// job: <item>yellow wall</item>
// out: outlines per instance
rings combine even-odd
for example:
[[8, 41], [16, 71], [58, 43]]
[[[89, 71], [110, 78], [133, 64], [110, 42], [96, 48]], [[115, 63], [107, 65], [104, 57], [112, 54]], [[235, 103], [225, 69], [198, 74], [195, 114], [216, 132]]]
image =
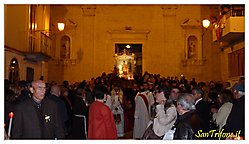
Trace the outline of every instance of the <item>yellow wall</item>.
[[4, 8], [6, 9], [7, 13], [3, 14], [5, 15], [5, 23], [4, 27], [5, 31], [4, 35], [5, 45], [9, 46], [10, 47], [15, 48], [22, 51], [26, 51], [27, 50], [28, 28], [28, 22], [29, 16], [28, 18], [29, 6], [27, 5], [5, 5]]
[[[20, 80], [26, 80], [26, 71], [27, 67], [30, 67], [34, 69], [34, 80], [39, 79], [42, 74], [43, 74], [45, 82], [46, 81], [48, 81], [48, 65], [46, 61], [43, 65], [43, 67], [41, 62], [31, 62], [23, 59], [25, 58], [24, 54], [29, 51], [28, 44], [28, 39], [29, 33], [28, 35], [29, 25], [29, 5], [4, 5], [5, 13], [4, 12], [5, 19], [4, 24], [5, 22], [4, 29], [4, 37], [5, 43], [3, 44], [7, 47], [5, 47], [4, 60], [5, 66], [5, 78], [8, 79], [9, 75], [9, 66], [12, 58], [17, 58], [19, 64], [20, 74]], [[49, 20], [49, 14], [50, 7], [48, 6], [44, 7], [42, 6], [38, 6], [38, 10], [39, 8], [41, 12], [37, 17], [38, 21], [40, 21], [40, 25], [42, 25], [38, 28], [44, 29], [46, 26], [48, 30], [48, 27], [49, 21], [48, 22], [45, 20]]]
[[[143, 72], [147, 71], [151, 73], [159, 73], [163, 76], [178, 76], [183, 73], [189, 79], [195, 76], [197, 80], [209, 81], [214, 79], [221, 80], [221, 77], [219, 71], [220, 69], [214, 66], [219, 64], [219, 50], [212, 45], [211, 31], [204, 32], [203, 51], [203, 56], [206, 60], [205, 64], [201, 66], [190, 65], [186, 67], [183, 67], [181, 61], [184, 57], [185, 50], [184, 35], [181, 24], [188, 19], [195, 19], [202, 20], [208, 13], [208, 7], [201, 11], [202, 7], [198, 5], [179, 5], [171, 7], [176, 10], [168, 12], [167, 5], [161, 6], [163, 5], [95, 5], [79, 5], [75, 6], [69, 6], [57, 7], [55, 6], [51, 8], [51, 17], [54, 22], [62, 16], [56, 16], [60, 13], [64, 13], [64, 17], [72, 20], [77, 23], [77, 27], [74, 30], [65, 28], [64, 32], [57, 35], [56, 43], [57, 59], [59, 52], [59, 40], [63, 34], [68, 34], [72, 40], [71, 59], [79, 59], [75, 65], [67, 66], [64, 69], [64, 79], [74, 82], [99, 76], [103, 72], [110, 73], [114, 65], [114, 60], [113, 56], [115, 51], [114, 47], [115, 43], [139, 43], [143, 44], [142, 52]], [[129, 34], [120, 34], [113, 38], [113, 34], [107, 32], [119, 31], [124, 32], [126, 26], [132, 27], [132, 29], [135, 33], [140, 31], [144, 32], [149, 31], [146, 39], [142, 38], [144, 34], [141, 36], [133, 36]], [[49, 73], [52, 77], [57, 73]], [[59, 67], [53, 66], [54, 70]], [[51, 81], [56, 79], [50, 79]]]
[[[109, 72], [113, 71], [115, 46], [116, 43], [127, 43], [142, 44], [142, 56], [143, 72], [147, 71], [151, 73], [159, 73], [163, 76], [178, 76], [183, 73], [188, 80], [195, 77], [197, 81], [224, 80], [228, 79], [227, 75], [228, 71], [226, 57], [227, 57], [228, 49], [223, 52], [212, 42], [212, 35], [211, 30], [201, 30], [202, 48], [201, 47], [202, 54], [198, 51], [199, 56], [205, 60], [204, 65], [197, 65], [193, 64], [189, 61], [187, 66], [183, 66], [182, 59], [185, 58], [186, 47], [184, 30], [181, 26], [187, 19], [195, 19], [200, 21], [210, 15], [208, 6], [192, 5], [72, 5], [48, 6], [39, 6], [38, 19], [38, 29], [47, 29], [50, 21], [53, 32], [51, 36], [53, 40], [53, 59], [48, 63], [44, 63], [44, 69], [43, 74], [46, 81], [50, 82], [54, 80], [60, 83], [64, 80], [69, 80], [70, 83], [83, 80], [89, 80], [90, 78], [99, 76], [103, 72]], [[28, 5], [5, 5], [5, 45], [24, 52], [27, 48], [28, 10]], [[60, 41], [63, 35], [69, 36], [71, 40], [70, 59], [77, 59], [76, 63], [64, 65], [59, 62], [60, 58]], [[24, 64], [21, 69], [22, 73], [22, 79], [26, 78], [26, 66], [31, 65], [35, 70], [35, 79], [40, 77], [42, 68], [41, 63], [32, 63], [28, 64], [21, 56], [5, 52], [5, 70], [8, 71], [7, 66], [13, 56], [17, 57], [20, 63]], [[77, 26], [72, 26], [68, 20], [66, 26], [63, 32], [56, 31], [56, 23], [64, 18], [74, 22]], [[132, 28], [131, 32], [124, 29], [127, 26]], [[9, 73], [5, 71], [5, 76], [7, 79]]]

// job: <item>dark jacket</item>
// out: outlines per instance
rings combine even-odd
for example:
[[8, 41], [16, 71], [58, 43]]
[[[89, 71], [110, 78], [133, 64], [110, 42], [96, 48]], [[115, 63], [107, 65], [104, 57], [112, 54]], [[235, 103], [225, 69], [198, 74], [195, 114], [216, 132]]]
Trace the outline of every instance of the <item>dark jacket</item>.
[[41, 105], [39, 109], [38, 106], [33, 100], [34, 99], [28, 99], [18, 104], [14, 113], [13, 124], [11, 136], [11, 139], [47, 139], [64, 138], [65, 133], [64, 135], [63, 125], [61, 121], [57, 105], [55, 102], [48, 98], [44, 98], [41, 103]]
[[204, 125], [203, 130], [204, 131], [208, 132], [209, 130], [209, 126], [211, 118], [211, 109], [209, 105], [204, 100], [200, 100], [195, 106], [196, 108], [195, 112], [196, 111], [200, 118], [203, 122]]
[[203, 124], [200, 119], [200, 118], [196, 112], [194, 111], [190, 111], [180, 116], [179, 117], [176, 122], [175, 124], [176, 130], [174, 134], [174, 139], [196, 139], [195, 135], [198, 131], [203, 129]]
[[68, 115], [65, 102], [57, 96], [53, 95], [48, 95], [48, 99], [49, 98], [52, 100], [57, 103], [60, 115], [60, 118], [63, 124], [65, 132], [66, 132], [68, 131], [69, 115]]
[[[74, 116], [73, 114], [72, 121], [72, 139], [86, 139], [88, 122], [88, 109], [85, 103], [81, 97], [76, 96], [73, 101], [72, 104], [72, 109]], [[85, 119], [82, 117], [85, 116]]]
[[224, 132], [229, 132], [229, 133], [233, 132], [235, 134], [240, 131], [240, 137], [241, 135], [244, 139], [245, 137], [245, 96], [242, 96], [242, 97], [235, 101], [234, 101], [232, 109], [227, 119], [226, 124], [223, 128], [224, 128]]

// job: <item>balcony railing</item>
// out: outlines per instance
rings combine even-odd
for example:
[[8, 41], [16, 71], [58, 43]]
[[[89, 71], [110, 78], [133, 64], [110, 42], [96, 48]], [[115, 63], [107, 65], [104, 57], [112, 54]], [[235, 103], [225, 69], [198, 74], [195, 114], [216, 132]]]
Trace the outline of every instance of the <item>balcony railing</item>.
[[38, 61], [45, 60], [49, 59], [51, 56], [52, 45], [52, 41], [51, 38], [44, 33], [39, 31], [35, 32], [30, 33], [29, 38], [29, 47], [28, 51], [26, 55], [26, 59], [34, 61]]
[[29, 48], [30, 46], [29, 52], [38, 52], [43, 53], [47, 55], [50, 55], [51, 52], [52, 42], [51, 38], [42, 32], [35, 32], [34, 34], [30, 34]]
[[227, 45], [227, 44], [232, 43], [239, 40], [244, 39], [245, 27], [245, 19], [244, 15], [245, 13], [244, 6], [242, 5], [232, 5], [229, 11], [223, 15], [222, 15], [223, 17], [220, 21], [221, 25], [220, 25], [215, 29], [213, 29], [213, 41], [218, 41], [222, 42]]
[[227, 19], [229, 17], [234, 17], [245, 16], [245, 9], [244, 5], [231, 5], [231, 7], [229, 11], [225, 14]]

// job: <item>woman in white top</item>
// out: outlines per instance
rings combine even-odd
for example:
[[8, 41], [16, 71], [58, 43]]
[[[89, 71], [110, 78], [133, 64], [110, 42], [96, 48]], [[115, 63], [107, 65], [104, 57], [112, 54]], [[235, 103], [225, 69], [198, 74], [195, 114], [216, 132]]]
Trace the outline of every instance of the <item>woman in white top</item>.
[[213, 114], [213, 119], [216, 123], [218, 127], [219, 125], [219, 130], [221, 130], [224, 125], [225, 125], [228, 117], [231, 111], [233, 105], [232, 103], [233, 99], [233, 95], [232, 91], [231, 91], [227, 89], [226, 89], [222, 91], [221, 92], [218, 96], [218, 98], [219, 102], [223, 105], [219, 108], [219, 110], [215, 108], [212, 108], [211, 110]]
[[153, 121], [153, 130], [156, 135], [160, 137], [164, 136], [164, 135], [167, 131], [171, 130], [171, 129], [175, 122], [177, 117], [177, 113], [175, 105], [174, 106], [173, 101], [167, 100], [163, 92], [158, 92], [155, 96], [156, 101], [158, 104], [156, 107], [156, 116]]

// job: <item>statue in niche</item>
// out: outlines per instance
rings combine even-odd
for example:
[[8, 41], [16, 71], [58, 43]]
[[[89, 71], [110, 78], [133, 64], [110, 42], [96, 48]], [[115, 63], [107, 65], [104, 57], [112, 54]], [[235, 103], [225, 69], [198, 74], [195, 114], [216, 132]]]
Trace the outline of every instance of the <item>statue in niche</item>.
[[69, 59], [70, 57], [70, 38], [67, 36], [63, 36], [61, 40], [61, 58], [64, 59]]
[[196, 57], [197, 43], [197, 38], [194, 36], [190, 36], [188, 39], [188, 46], [187, 44], [188, 52], [188, 57], [189, 59], [192, 58]]

